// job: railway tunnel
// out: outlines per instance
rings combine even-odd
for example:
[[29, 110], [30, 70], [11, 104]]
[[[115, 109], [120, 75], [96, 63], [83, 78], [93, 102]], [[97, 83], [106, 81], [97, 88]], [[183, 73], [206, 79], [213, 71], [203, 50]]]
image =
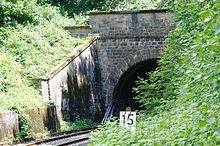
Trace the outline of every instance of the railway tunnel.
[[133, 98], [137, 95], [133, 90], [133, 88], [137, 86], [135, 82], [139, 80], [139, 78], [143, 78], [145, 79], [149, 78], [148, 73], [154, 71], [157, 67], [157, 60], [159, 59], [150, 59], [138, 63], [132, 66], [126, 71], [123, 73], [114, 89], [113, 95], [113, 99], [115, 106], [114, 105], [113, 116], [120, 116], [118, 115], [120, 111], [125, 111], [127, 107], [130, 107], [132, 111], [139, 110], [144, 110], [144, 108], [140, 106], [140, 104]]
[[[126, 107], [131, 107], [131, 111], [141, 109], [139, 104], [132, 98], [137, 95], [131, 91], [134, 86], [135, 88], [135, 81], [137, 81], [139, 77], [147, 79], [148, 77], [146, 73], [155, 70], [157, 66], [157, 58], [160, 58], [162, 50], [165, 46], [165, 37], [174, 26], [172, 21], [170, 12], [166, 10], [139, 10], [137, 11], [105, 12], [94, 12], [90, 13], [90, 25], [85, 33], [87, 37], [84, 44], [81, 45], [76, 48], [63, 60], [42, 78], [41, 87], [42, 96], [46, 99], [53, 101], [58, 108], [58, 112], [62, 113], [63, 119], [69, 120], [74, 119], [75, 115], [82, 117], [88, 117], [100, 122], [108, 111], [112, 101], [114, 101], [114, 105], [113, 115], [117, 115], [121, 110], [125, 110]], [[88, 30], [90, 32], [88, 36]], [[83, 30], [78, 31], [82, 32]]]

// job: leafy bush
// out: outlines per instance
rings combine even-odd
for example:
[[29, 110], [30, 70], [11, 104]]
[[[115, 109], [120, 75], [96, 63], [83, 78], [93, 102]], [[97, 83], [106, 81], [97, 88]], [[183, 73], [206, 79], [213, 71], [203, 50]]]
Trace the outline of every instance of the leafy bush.
[[2, 0], [0, 3], [0, 17], [1, 15], [0, 23], [0, 27], [8, 25], [10, 25], [25, 24], [29, 22], [33, 22], [33, 11], [30, 6], [30, 2], [29, 2], [26, 0], [23, 1], [19, 0], [12, 0], [6, 1], [8, 0]]
[[47, 104], [47, 102], [42, 100], [40, 96], [38, 91], [29, 85], [28, 81], [23, 78], [21, 74], [22, 70], [22, 65], [15, 61], [15, 59], [12, 54], [8, 53], [0, 53], [1, 56], [0, 61], [0, 75], [1, 73], [0, 80], [0, 110], [16, 110], [16, 111], [20, 110], [24, 108], [28, 108], [32, 107], [41, 106]]
[[149, 9], [155, 9], [155, 8], [160, 1], [161, 0], [123, 0], [125, 1], [120, 1], [118, 5], [112, 9], [112, 8], [109, 10], [115, 10], [119, 11], [124, 10], [134, 10]]
[[67, 24], [73, 21], [61, 15], [59, 9], [48, 4], [42, 5], [38, 5], [36, 0], [10, 0], [8, 1], [4, 0], [0, 2], [0, 15], [1, 19], [0, 28], [0, 96], [0, 110], [21, 110], [19, 109], [44, 105], [48, 103], [41, 98], [39, 94], [38, 87], [34, 84], [36, 79], [37, 79], [46, 73], [51, 67], [55, 65], [69, 52], [76, 46], [83, 41], [80, 39], [71, 37], [69, 33], [62, 28]]
[[71, 25], [88, 25], [89, 21], [87, 20], [89, 19], [88, 15], [90, 11], [115, 11], [128, 10], [147, 9], [154, 9], [156, 6], [160, 1], [161, 0], [101, 0], [103, 1], [97, 0], [39, 0], [39, 4], [40, 3], [44, 4], [47, 3], [51, 4], [55, 6], [59, 6], [59, 7], [63, 14], [67, 14], [70, 17], [74, 19], [74, 20]]
[[19, 142], [20, 141], [23, 139], [32, 139], [34, 136], [34, 134], [32, 130], [30, 125], [30, 121], [29, 116], [23, 113], [21, 113], [19, 117], [19, 132], [16, 133], [16, 138]]
[[116, 121], [105, 126], [95, 133], [93, 137], [95, 141], [92, 145], [205, 145], [209, 146], [220, 145], [220, 96], [220, 47], [220, 16], [219, 12], [220, 6], [220, 2], [215, 0], [203, 1], [205, 0], [193, 0], [189, 2], [181, 0], [164, 0], [164, 5], [174, 11], [174, 19], [176, 22], [176, 29], [170, 33], [167, 42], [167, 46], [162, 58], [159, 62], [160, 66], [151, 76], [149, 80], [140, 80], [135, 90], [139, 95], [136, 97], [143, 106], [149, 109], [147, 115], [139, 115], [135, 135], [123, 127], [119, 127]]
[[101, 10], [106, 10], [110, 8], [116, 7], [120, 1], [121, 0], [101, 0], [103, 1], [97, 0], [39, 0], [39, 3], [49, 3], [56, 6], [59, 6], [61, 10], [64, 14], [67, 12], [69, 16], [74, 16], [80, 14], [85, 14], [90, 11], [94, 9]]
[[96, 126], [96, 122], [95, 124], [92, 120], [84, 118], [79, 118], [81, 117], [77, 116], [74, 121], [75, 122], [69, 122], [68, 120], [68, 122], [61, 120], [61, 131], [65, 131], [78, 130], [90, 128], [94, 128]]
[[7, 53], [0, 53], [1, 58], [0, 59], [0, 69], [1, 67], [0, 74], [1, 74], [0, 79], [0, 91], [5, 92], [6, 90], [7, 92], [9, 88], [17, 86], [17, 83], [15, 82], [20, 82], [18, 81], [22, 79], [21, 78], [20, 74], [19, 74], [21, 70], [21, 66], [16, 62], [11, 54]]

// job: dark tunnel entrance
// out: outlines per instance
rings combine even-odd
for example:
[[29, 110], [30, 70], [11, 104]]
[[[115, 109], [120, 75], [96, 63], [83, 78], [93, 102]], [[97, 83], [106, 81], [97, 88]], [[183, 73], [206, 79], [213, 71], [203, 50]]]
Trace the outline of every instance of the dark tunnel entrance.
[[148, 78], [147, 72], [150, 72], [155, 70], [157, 66], [157, 60], [159, 59], [151, 59], [138, 63], [131, 67], [122, 75], [114, 89], [113, 98], [115, 105], [114, 111], [113, 112], [113, 116], [119, 116], [119, 111], [125, 111], [127, 107], [130, 107], [132, 111], [136, 110], [140, 110], [144, 109], [140, 107], [140, 106], [141, 105], [132, 98], [136, 96], [136, 93], [132, 92], [134, 87], [136, 86], [136, 81], [138, 80], [138, 76], [139, 77], [146, 79]]

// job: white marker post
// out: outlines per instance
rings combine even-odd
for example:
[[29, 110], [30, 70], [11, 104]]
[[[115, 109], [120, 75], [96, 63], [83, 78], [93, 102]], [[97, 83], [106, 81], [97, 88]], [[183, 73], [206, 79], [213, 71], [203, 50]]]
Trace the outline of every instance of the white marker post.
[[120, 126], [124, 127], [128, 127], [129, 128], [133, 131], [135, 131], [136, 127], [136, 112], [126, 111], [120, 111]]

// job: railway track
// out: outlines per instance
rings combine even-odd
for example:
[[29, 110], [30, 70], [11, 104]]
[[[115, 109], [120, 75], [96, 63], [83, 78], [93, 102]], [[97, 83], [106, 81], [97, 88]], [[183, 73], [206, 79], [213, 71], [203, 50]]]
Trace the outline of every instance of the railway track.
[[75, 133], [64, 134], [57, 136], [52, 137], [45, 139], [40, 140], [26, 144], [22, 145], [23, 146], [85, 146], [92, 141], [89, 139], [89, 135], [92, 130], [83, 130], [85, 131], [73, 132]]

